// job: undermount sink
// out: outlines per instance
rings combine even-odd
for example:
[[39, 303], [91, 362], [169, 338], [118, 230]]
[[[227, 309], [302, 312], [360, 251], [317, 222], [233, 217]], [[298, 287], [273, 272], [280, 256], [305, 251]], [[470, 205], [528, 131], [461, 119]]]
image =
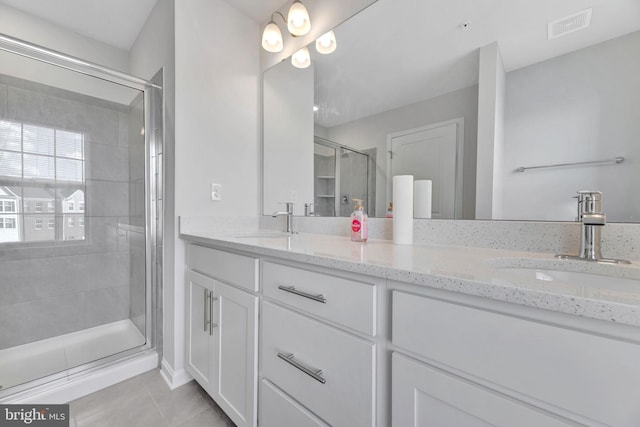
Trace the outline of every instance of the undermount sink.
[[488, 259], [488, 265], [495, 269], [493, 283], [502, 284], [527, 286], [535, 283], [541, 289], [552, 292], [566, 292], [570, 294], [609, 299], [627, 303], [640, 304], [640, 269], [635, 265], [623, 265], [605, 264], [576, 260], [562, 260], [555, 258], [507, 258]]
[[267, 238], [271, 239], [276, 238], [287, 238], [293, 236], [289, 233], [281, 232], [277, 232], [263, 232], [247, 233], [234, 235], [235, 238]]

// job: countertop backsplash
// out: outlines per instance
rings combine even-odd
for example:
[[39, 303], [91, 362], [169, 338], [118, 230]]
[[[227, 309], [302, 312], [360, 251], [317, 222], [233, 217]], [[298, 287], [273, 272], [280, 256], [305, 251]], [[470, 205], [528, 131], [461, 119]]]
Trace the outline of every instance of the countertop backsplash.
[[[567, 222], [499, 221], [483, 221], [414, 219], [414, 244], [429, 245], [448, 245], [561, 254], [576, 254], [579, 248], [580, 224]], [[195, 232], [251, 232], [261, 230], [275, 230], [282, 231], [284, 227], [284, 217], [273, 218], [268, 216], [253, 216], [249, 217], [180, 217], [180, 232], [188, 234]], [[634, 260], [640, 260], [640, 224], [616, 223], [609, 223], [602, 228], [602, 252], [604, 257]], [[294, 232], [349, 236], [349, 218], [321, 217], [294, 217]], [[369, 239], [392, 240], [392, 220], [384, 218], [369, 218]]]

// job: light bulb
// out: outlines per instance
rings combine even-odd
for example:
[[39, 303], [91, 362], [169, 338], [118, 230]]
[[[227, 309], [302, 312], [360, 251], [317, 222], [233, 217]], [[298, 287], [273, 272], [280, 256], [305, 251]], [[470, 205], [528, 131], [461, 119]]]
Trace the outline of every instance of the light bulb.
[[337, 46], [336, 39], [335, 35], [333, 31], [329, 31], [320, 37], [316, 41], [316, 49], [319, 53], [324, 54], [329, 54], [335, 51]]
[[299, 0], [296, 0], [291, 6], [289, 10], [287, 21], [288, 25], [287, 26], [290, 33], [295, 36], [301, 36], [305, 35], [310, 32], [311, 27], [310, 18], [306, 8]]
[[263, 33], [262, 42], [262, 46], [266, 51], [275, 53], [279, 52], [283, 50], [283, 41], [281, 32], [279, 28], [272, 20], [265, 28]]
[[297, 68], [305, 68], [309, 67], [310, 63], [310, 53], [307, 47], [304, 47], [294, 53], [291, 58], [292, 65]]

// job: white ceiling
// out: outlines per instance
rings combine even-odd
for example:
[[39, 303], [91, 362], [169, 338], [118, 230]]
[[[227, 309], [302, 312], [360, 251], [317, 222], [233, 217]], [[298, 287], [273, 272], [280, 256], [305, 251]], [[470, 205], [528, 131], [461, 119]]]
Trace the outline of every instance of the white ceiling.
[[[338, 48], [332, 55], [319, 55], [311, 48], [313, 61], [316, 68], [316, 103], [321, 108], [316, 114], [316, 122], [328, 127], [430, 98], [476, 84], [478, 80], [478, 48], [498, 40], [506, 71], [510, 71], [635, 31], [640, 30], [640, 0], [379, 0], [336, 29]], [[552, 21], [588, 8], [593, 8], [591, 27], [551, 40], [547, 40], [547, 24]], [[466, 20], [471, 22], [470, 30], [462, 30], [459, 25]]]
[[128, 51], [133, 44], [157, 0], [18, 0], [0, 0], [0, 2], [14, 8], [33, 15], [52, 23], [68, 29], [87, 37], [94, 39], [115, 47]]
[[[14, 8], [33, 15], [82, 35], [121, 49], [128, 51], [133, 44], [157, 0], [7, 0], [0, 0], [0, 2]], [[223, 0], [259, 24], [267, 21], [271, 14], [285, 4], [288, 0]]]
[[289, 0], [223, 0], [227, 3], [244, 13], [258, 23], [265, 23], [273, 12], [280, 9]]

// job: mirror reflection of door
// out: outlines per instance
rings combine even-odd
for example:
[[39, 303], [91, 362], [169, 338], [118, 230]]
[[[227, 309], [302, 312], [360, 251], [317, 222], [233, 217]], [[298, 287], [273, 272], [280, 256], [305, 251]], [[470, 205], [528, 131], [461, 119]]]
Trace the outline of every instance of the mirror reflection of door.
[[453, 120], [393, 133], [388, 135], [388, 147], [389, 155], [388, 159], [387, 192], [389, 198], [388, 202], [392, 201], [392, 176], [397, 175], [413, 175], [415, 180], [429, 180], [433, 181], [432, 200], [432, 218], [452, 219], [461, 217], [461, 208], [458, 173], [462, 169], [461, 158], [463, 138], [460, 131], [463, 127], [463, 119]]

